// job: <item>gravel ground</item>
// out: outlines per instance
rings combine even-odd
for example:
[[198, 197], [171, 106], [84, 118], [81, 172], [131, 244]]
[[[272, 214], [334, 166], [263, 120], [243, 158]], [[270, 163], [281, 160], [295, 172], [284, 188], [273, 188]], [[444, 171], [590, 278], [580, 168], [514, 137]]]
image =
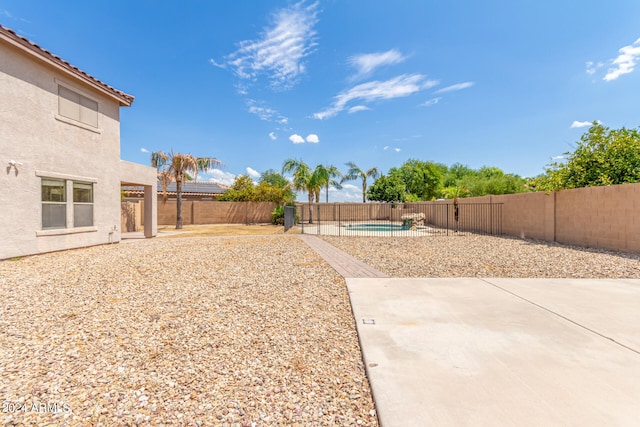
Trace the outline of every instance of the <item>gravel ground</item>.
[[514, 238], [467, 234], [452, 236], [412, 237], [397, 238], [385, 237], [344, 237], [322, 236], [322, 239], [392, 277], [471, 277], [542, 278], [640, 278], [640, 254], [624, 254]]
[[377, 426], [377, 418], [365, 373], [345, 281], [296, 236], [265, 237], [156, 239], [47, 254], [0, 262], [0, 379], [1, 420], [3, 425], [100, 426], [160, 425], [183, 426], [352, 425]]

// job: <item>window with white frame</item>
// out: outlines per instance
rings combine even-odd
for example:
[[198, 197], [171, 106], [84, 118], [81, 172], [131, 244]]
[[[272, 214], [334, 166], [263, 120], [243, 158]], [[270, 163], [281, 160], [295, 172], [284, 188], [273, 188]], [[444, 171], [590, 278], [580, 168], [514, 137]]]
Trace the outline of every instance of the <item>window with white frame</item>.
[[[92, 227], [94, 224], [94, 193], [93, 184], [94, 183], [42, 177], [41, 181], [42, 203], [42, 230], [53, 229], [67, 228], [67, 212], [72, 212], [68, 209], [73, 209], [73, 221], [69, 226], [73, 228], [82, 227]], [[67, 196], [67, 188], [70, 188], [70, 192]], [[67, 199], [72, 196], [72, 200]]]
[[82, 123], [97, 128], [98, 126], [98, 103], [66, 87], [58, 85], [59, 115]]
[[41, 183], [42, 193], [42, 229], [66, 228], [66, 184], [65, 180], [59, 179], [53, 179], [43, 178]]
[[73, 182], [74, 223], [74, 227], [80, 227], [93, 226], [93, 183], [77, 182]]

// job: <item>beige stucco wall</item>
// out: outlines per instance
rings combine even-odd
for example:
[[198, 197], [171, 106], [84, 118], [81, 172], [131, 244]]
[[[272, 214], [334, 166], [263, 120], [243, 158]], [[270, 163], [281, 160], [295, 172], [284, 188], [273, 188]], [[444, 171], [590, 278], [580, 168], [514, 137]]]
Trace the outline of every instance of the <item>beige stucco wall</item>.
[[[119, 104], [116, 100], [58, 71], [0, 40], [0, 150], [0, 205], [2, 209], [0, 225], [0, 259], [31, 254], [120, 241], [120, 186], [121, 180]], [[69, 228], [43, 231], [41, 225], [41, 176], [94, 182], [94, 226], [80, 229]], [[58, 116], [58, 87], [60, 83], [89, 98], [98, 102], [98, 129], [90, 130]], [[23, 163], [15, 168], [7, 169], [10, 160]]]

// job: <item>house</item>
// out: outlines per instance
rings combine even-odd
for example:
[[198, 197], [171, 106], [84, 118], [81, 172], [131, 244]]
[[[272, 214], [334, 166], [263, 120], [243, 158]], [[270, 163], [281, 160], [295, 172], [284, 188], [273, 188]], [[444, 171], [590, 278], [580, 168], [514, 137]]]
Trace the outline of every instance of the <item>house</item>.
[[144, 187], [145, 212], [145, 237], [154, 237], [157, 232], [157, 207], [156, 168], [120, 160], [120, 108], [131, 106], [134, 97], [106, 84], [7, 28], [0, 26], [0, 186], [0, 240], [0, 259], [120, 241], [121, 185], [135, 185]]
[[[230, 189], [229, 187], [215, 182], [205, 182], [187, 181], [182, 183], [182, 196], [183, 200], [218, 200], [220, 196]], [[143, 197], [143, 191], [141, 187], [131, 186], [123, 187], [123, 195], [126, 200], [135, 200]], [[172, 200], [176, 199], [176, 182], [171, 182], [167, 185], [166, 196], [168, 200]], [[160, 201], [164, 199], [162, 184], [159, 180], [157, 186], [158, 198]]]

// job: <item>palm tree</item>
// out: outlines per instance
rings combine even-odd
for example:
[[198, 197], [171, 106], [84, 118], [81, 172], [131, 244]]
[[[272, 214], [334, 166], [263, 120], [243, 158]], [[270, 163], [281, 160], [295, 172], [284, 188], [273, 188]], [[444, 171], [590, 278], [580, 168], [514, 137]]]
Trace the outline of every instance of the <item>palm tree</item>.
[[371, 177], [375, 180], [380, 174], [379, 170], [375, 167], [373, 167], [366, 171], [366, 172], [359, 168], [356, 164], [352, 162], [345, 163], [349, 168], [346, 175], [342, 178], [341, 182], [358, 179], [358, 178], [362, 179], [362, 187], [363, 203], [367, 202], [366, 201], [367, 177]]
[[[329, 201], [329, 186], [333, 186], [337, 189], [342, 189], [341, 183], [333, 178], [338, 178], [342, 179], [343, 177], [342, 173], [334, 166], [332, 165], [327, 166], [323, 165], [317, 165], [314, 171], [314, 174], [317, 174], [318, 182], [322, 188], [324, 185], [326, 192], [326, 203], [330, 202]], [[319, 194], [316, 194], [316, 202], [319, 202]]]
[[282, 172], [283, 173], [293, 172], [293, 187], [294, 189], [308, 192], [309, 208], [309, 223], [312, 223], [312, 204], [315, 196], [321, 187], [319, 183], [319, 173], [312, 172], [308, 165], [301, 160], [292, 159], [290, 158], [283, 163]]
[[197, 180], [198, 171], [205, 172], [215, 167], [223, 165], [221, 161], [212, 157], [196, 157], [190, 154], [172, 153], [167, 154], [161, 151], [151, 152], [151, 162], [152, 166], [157, 168], [162, 185], [164, 202], [167, 198], [167, 187], [171, 181], [176, 181], [176, 187], [177, 211], [176, 225], [176, 229], [183, 229], [182, 210], [182, 185], [183, 181], [192, 179]]

